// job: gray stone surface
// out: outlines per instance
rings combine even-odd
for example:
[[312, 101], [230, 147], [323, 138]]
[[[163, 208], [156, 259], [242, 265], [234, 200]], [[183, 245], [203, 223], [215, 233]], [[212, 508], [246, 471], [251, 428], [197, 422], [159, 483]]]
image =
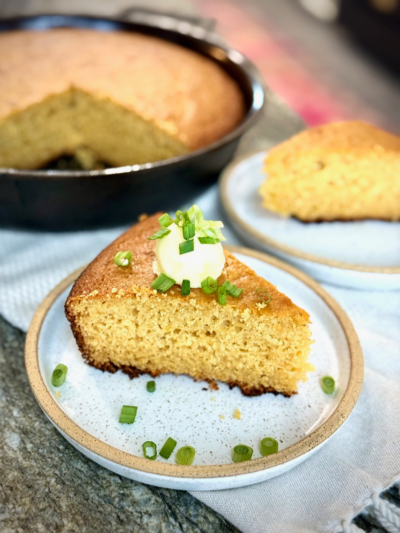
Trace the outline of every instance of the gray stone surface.
[[0, 316], [0, 533], [31, 533], [63, 532], [74, 533], [109, 532], [172, 533], [176, 532], [195, 533], [231, 533], [239, 531], [219, 515], [187, 493], [152, 487], [128, 480], [110, 472], [90, 461], [72, 447], [57, 431], [43, 414], [31, 392], [25, 370], [23, 357], [25, 334], [10, 325]]

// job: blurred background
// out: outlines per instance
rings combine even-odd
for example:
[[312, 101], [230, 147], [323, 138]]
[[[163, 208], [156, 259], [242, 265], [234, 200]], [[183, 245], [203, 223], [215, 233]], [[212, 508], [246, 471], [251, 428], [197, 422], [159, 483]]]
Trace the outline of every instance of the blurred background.
[[112, 0], [0, 0], [0, 15], [4, 17], [21, 14], [50, 12], [83, 13], [112, 16], [129, 7], [134, 6], [191, 16], [201, 16], [215, 21], [217, 31], [229, 44], [238, 49], [256, 63], [262, 72], [270, 88], [311, 126], [335, 120], [356, 118], [366, 120], [395, 133], [400, 133], [400, 0], [175, 0]]

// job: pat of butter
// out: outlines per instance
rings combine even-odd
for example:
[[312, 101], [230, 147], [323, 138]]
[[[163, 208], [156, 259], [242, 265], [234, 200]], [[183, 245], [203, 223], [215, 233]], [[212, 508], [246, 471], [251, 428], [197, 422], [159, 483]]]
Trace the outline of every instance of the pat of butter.
[[213, 244], [201, 244], [196, 234], [194, 238], [194, 251], [180, 255], [179, 250], [179, 244], [185, 241], [183, 234], [182, 229], [173, 223], [167, 228], [171, 230], [171, 233], [161, 239], [157, 240], [156, 249], [156, 255], [157, 259], [153, 264], [153, 270], [156, 275], [163, 273], [174, 280], [178, 285], [182, 285], [182, 280], [190, 280], [190, 288], [200, 288], [203, 280], [209, 276], [216, 280], [221, 274], [225, 264], [225, 257], [221, 243]]

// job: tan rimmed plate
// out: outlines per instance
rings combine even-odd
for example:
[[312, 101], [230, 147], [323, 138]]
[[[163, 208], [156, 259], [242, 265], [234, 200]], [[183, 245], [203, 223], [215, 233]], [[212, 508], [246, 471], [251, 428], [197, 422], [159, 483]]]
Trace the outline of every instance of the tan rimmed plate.
[[[92, 460], [121, 475], [146, 483], [164, 487], [189, 490], [214, 490], [238, 487], [256, 483], [283, 473], [306, 459], [333, 436], [350, 414], [359, 396], [363, 377], [363, 358], [358, 339], [350, 320], [335, 300], [308, 276], [272, 257], [244, 248], [228, 247], [238, 258], [274, 284], [295, 302], [310, 313], [314, 342], [310, 359], [316, 368], [307, 382], [299, 385], [299, 394], [288, 398], [269, 394], [252, 398], [244, 397], [238, 389], [231, 390], [223, 383], [216, 391], [185, 376], [163, 375], [156, 379], [157, 390], [153, 395], [146, 391], [147, 376], [130, 381], [123, 373], [107, 374], [84, 364], [64, 315], [63, 306], [70, 287], [82, 269], [70, 275], [49, 294], [38, 308], [30, 327], [26, 342], [26, 368], [33, 392], [45, 414], [70, 443]], [[148, 440], [155, 441], [159, 450], [169, 435], [178, 441], [178, 447], [191, 444], [197, 450], [193, 466], [175, 465], [175, 452], [167, 462], [160, 457], [155, 461], [143, 459], [141, 445]], [[231, 449], [238, 443], [249, 444], [254, 450], [253, 460], [239, 464], [231, 463]], [[266, 436], [272, 436], [280, 442], [280, 451], [272, 456], [261, 458], [258, 442]], [[134, 424], [129, 426], [117, 423], [122, 404], [138, 405], [138, 413]], [[67, 380], [59, 390], [51, 386], [51, 374], [58, 362], [68, 365]], [[334, 376], [338, 387], [336, 397], [328, 397], [320, 390], [319, 379], [326, 374]], [[232, 417], [236, 410], [241, 412], [241, 420]]]
[[220, 177], [220, 197], [225, 213], [235, 230], [245, 242], [254, 247], [273, 254], [303, 270], [316, 279], [326, 282], [358, 289], [394, 290], [400, 288], [400, 223], [370, 220], [342, 222], [310, 223], [306, 224], [294, 218], [286, 218], [271, 212], [262, 206], [262, 199], [258, 191], [266, 176], [263, 172], [264, 160], [268, 153], [262, 150], [235, 161], [226, 168]]

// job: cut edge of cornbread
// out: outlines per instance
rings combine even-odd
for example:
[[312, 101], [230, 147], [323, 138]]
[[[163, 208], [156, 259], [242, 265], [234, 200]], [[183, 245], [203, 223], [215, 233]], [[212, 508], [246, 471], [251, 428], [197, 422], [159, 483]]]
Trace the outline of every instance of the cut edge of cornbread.
[[348, 221], [368, 219], [376, 219], [394, 221], [400, 220], [400, 138], [360, 121], [352, 121], [329, 124], [304, 131], [271, 150], [265, 160], [265, 171], [268, 175], [259, 190], [265, 208], [285, 216], [293, 216], [305, 222], [336, 221], [334, 220]]
[[87, 149], [100, 159], [113, 166], [121, 166], [158, 161], [187, 153], [190, 149], [171, 133], [163, 129], [150, 120], [146, 120], [133, 111], [114, 102], [108, 97], [94, 95], [77, 88], [72, 88], [67, 91], [49, 96], [41, 102], [32, 105], [25, 109], [13, 112], [10, 116], [0, 120], [0, 168], [35, 169], [45, 166], [49, 162], [62, 156], [74, 154], [80, 150]]
[[[154, 243], [145, 238], [157, 228], [158, 214], [134, 226], [101, 253], [76, 282], [66, 302], [65, 310], [80, 351], [89, 364], [112, 373], [120, 369], [132, 378], [144, 373], [157, 376], [163, 373], [186, 374], [197, 380], [226, 382], [230, 387], [238, 386], [245, 395], [253, 396], [269, 392], [280, 393], [287, 396], [297, 393], [298, 382], [307, 380], [307, 375], [313, 368], [308, 359], [312, 341], [309, 325], [309, 315], [267, 281], [226, 251], [226, 266], [219, 280], [221, 284], [227, 279], [244, 290], [240, 298], [227, 297], [227, 306], [220, 306], [215, 294], [207, 295], [200, 289], [192, 289], [188, 297], [181, 296], [180, 287], [175, 285], [165, 293], [156, 292], [149, 286], [156, 277], [151, 268], [155, 258]], [[133, 257], [130, 267], [125, 268], [117, 267], [112, 260], [116, 252], [124, 249], [132, 249]], [[258, 286], [273, 297], [268, 305], [255, 294]]]

